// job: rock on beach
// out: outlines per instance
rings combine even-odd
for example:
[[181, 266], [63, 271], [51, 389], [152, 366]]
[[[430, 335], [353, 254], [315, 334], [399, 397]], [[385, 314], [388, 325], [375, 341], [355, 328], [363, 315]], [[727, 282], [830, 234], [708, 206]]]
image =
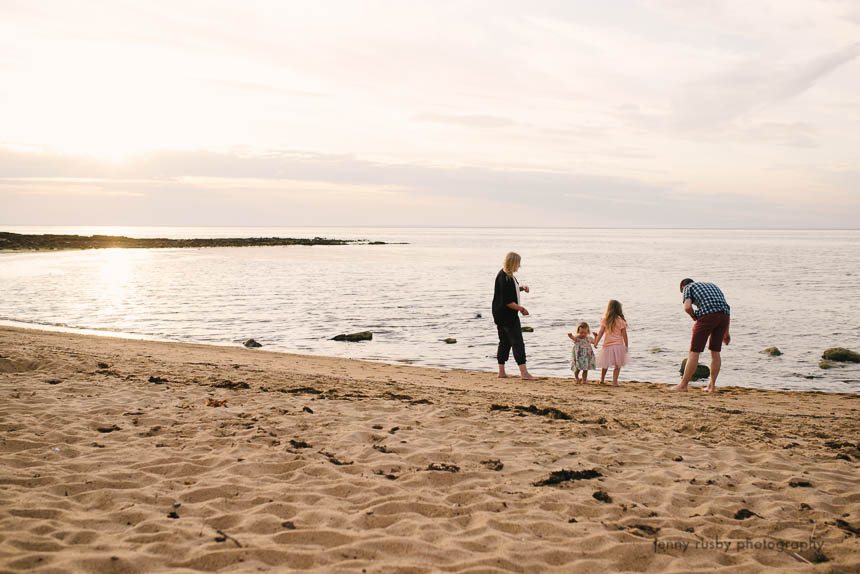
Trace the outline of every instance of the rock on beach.
[[356, 342], [368, 340], [372, 340], [373, 333], [369, 331], [364, 331], [348, 334], [340, 334], [332, 338], [332, 340], [337, 341]]
[[[708, 366], [698, 364], [692, 378], [693, 381], [704, 379], [708, 379], [710, 376], [710, 370]], [[685, 370], [687, 362], [687, 359], [684, 359], [681, 364], [680, 371], [679, 371], [682, 376]]]
[[825, 350], [822, 356], [824, 360], [840, 362], [849, 362], [860, 363], [860, 353], [855, 352], [845, 348], [838, 347], [836, 348], [832, 348]]

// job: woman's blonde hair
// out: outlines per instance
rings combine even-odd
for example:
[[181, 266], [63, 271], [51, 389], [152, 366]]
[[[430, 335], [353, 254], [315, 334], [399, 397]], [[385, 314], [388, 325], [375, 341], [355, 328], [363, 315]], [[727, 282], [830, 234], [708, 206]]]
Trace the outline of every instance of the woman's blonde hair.
[[577, 332], [583, 328], [590, 331], [590, 328], [587, 322], [583, 321], [579, 323], [578, 323], [576, 327]]
[[521, 256], [514, 252], [508, 252], [505, 257], [503, 264], [503, 268], [506, 274], [510, 277], [517, 269], [520, 265], [521, 260]]
[[619, 318], [626, 321], [624, 316], [621, 303], [616, 300], [609, 300], [604, 317], [607, 332], [614, 332], [616, 321]]

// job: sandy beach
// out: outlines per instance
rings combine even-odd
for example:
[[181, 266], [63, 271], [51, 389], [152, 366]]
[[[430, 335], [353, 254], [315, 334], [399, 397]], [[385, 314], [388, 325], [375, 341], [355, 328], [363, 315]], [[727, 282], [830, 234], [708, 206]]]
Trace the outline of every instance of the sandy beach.
[[224, 347], [141, 341], [0, 327], [0, 572], [376, 572], [860, 572], [860, 396], [723, 388], [713, 397], [695, 389], [684, 396], [669, 392], [666, 384], [623, 381], [621, 388], [576, 385], [571, 379], [501, 380], [489, 372], [448, 371]]

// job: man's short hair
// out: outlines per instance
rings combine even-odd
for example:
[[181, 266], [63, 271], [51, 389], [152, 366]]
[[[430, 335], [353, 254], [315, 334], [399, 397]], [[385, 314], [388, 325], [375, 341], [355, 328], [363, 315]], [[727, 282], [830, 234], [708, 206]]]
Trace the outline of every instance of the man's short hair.
[[684, 278], [680, 283], [680, 289], [683, 293], [684, 288], [688, 285], [695, 282], [694, 281], [694, 280], [690, 278]]

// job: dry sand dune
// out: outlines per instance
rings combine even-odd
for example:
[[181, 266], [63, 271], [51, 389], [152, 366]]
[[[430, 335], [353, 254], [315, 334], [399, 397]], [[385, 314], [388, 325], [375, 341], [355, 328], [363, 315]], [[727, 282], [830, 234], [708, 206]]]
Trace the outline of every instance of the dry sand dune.
[[679, 396], [654, 383], [626, 383], [619, 389], [575, 385], [569, 379], [497, 380], [492, 374], [425, 369], [217, 347], [122, 340], [0, 327], [0, 572], [246, 572], [304, 570], [323, 572], [604, 572], [860, 572], [859, 396], [727, 389], [712, 397], [699, 392]]

